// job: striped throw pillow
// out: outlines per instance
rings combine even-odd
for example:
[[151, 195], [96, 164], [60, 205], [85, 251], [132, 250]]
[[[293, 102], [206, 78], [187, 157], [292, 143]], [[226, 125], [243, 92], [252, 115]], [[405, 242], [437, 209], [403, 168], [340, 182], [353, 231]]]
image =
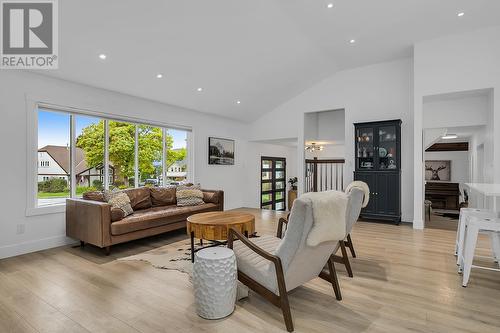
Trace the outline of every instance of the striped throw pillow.
[[194, 206], [204, 204], [203, 197], [203, 193], [201, 190], [199, 185], [195, 185], [191, 186], [177, 186], [176, 192], [177, 206]]

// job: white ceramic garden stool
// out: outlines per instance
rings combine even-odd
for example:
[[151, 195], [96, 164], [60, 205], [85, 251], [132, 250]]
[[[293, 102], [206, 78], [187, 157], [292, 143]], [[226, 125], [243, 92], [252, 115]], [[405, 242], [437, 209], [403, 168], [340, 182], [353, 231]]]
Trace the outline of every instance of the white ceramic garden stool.
[[199, 316], [206, 319], [217, 319], [225, 317], [229, 315], [234, 311], [237, 292], [237, 272], [236, 257], [231, 249], [223, 247], [213, 247], [200, 250], [195, 255], [195, 260], [193, 270], [193, 280], [195, 295], [196, 311]]
[[[463, 258], [464, 240], [465, 232], [467, 223], [470, 217], [483, 218], [488, 218], [493, 219], [499, 216], [498, 214], [492, 210], [487, 209], [469, 208], [461, 208], [460, 210], [459, 221], [457, 231], [455, 249], [455, 254], [457, 257], [457, 263], [460, 267], [459, 271], [461, 271], [462, 265], [461, 258]], [[492, 248], [495, 258], [499, 255], [497, 247], [497, 240], [491, 237], [492, 243]]]
[[473, 265], [474, 254], [478, 237], [480, 231], [486, 231], [491, 233], [492, 237], [498, 240], [500, 239], [500, 219], [496, 218], [493, 219], [489, 218], [484, 218], [470, 217], [468, 221], [467, 220], [464, 242], [463, 258], [461, 262], [463, 263], [463, 279], [462, 286], [465, 287], [467, 286], [472, 268], [479, 268], [496, 271], [500, 271], [500, 269], [479, 266]]

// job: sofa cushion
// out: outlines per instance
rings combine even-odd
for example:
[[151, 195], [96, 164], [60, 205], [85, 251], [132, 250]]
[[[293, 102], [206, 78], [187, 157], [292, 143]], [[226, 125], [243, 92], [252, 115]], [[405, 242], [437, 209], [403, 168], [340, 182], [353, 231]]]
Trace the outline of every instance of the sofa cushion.
[[128, 216], [117, 222], [111, 223], [111, 231], [112, 235], [119, 235], [145, 229], [157, 227], [159, 226], [186, 220], [191, 214], [217, 210], [217, 205], [210, 203], [196, 206], [186, 207], [179, 207], [174, 205], [154, 207], [147, 209], [136, 211], [132, 215]]
[[212, 191], [202, 190], [203, 192], [203, 201], [206, 203], [211, 203], [218, 204], [219, 202], [219, 196], [217, 191]]
[[86, 200], [97, 201], [101, 202], [105, 202], [104, 195], [102, 191], [91, 191], [83, 193], [83, 199]]
[[151, 200], [153, 207], [157, 206], [176, 205], [176, 186], [168, 186], [166, 187], [154, 187], [150, 188]]
[[200, 205], [204, 203], [203, 198], [203, 193], [201, 190], [199, 185], [194, 185], [192, 186], [177, 186], [176, 192], [177, 206], [193, 206]]
[[131, 203], [131, 205], [134, 211], [136, 210], [145, 209], [152, 207], [151, 199], [150, 194], [150, 189], [147, 187], [141, 187], [137, 188], [127, 189], [123, 191], [129, 196]]

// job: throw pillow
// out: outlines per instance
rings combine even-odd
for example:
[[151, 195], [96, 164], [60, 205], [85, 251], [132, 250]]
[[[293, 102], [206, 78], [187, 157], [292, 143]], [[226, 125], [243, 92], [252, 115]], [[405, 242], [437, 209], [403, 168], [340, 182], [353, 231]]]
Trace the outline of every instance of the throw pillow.
[[164, 187], [154, 187], [150, 188], [152, 207], [160, 206], [172, 205], [176, 204], [176, 186], [166, 186]]
[[131, 204], [133, 210], [137, 210], [151, 208], [152, 204], [150, 196], [150, 191], [148, 187], [141, 187], [137, 188], [133, 188], [124, 190], [122, 191], [127, 194], [129, 196]]
[[191, 186], [178, 186], [176, 190], [177, 206], [194, 206], [204, 204], [203, 197], [203, 193], [201, 190], [199, 185], [195, 185]]
[[218, 204], [218, 193], [214, 191], [205, 191], [207, 190], [203, 191], [203, 201], [206, 203], [211, 203]]
[[112, 209], [117, 208], [121, 209], [124, 213], [124, 217], [132, 214], [133, 210], [130, 203], [130, 199], [128, 195], [120, 190], [114, 189], [111, 191], [104, 191], [104, 197], [106, 201], [110, 204]]
[[121, 208], [113, 207], [112, 209], [111, 207], [111, 212], [110, 217], [111, 215], [111, 222], [116, 222], [122, 220], [125, 216], [125, 212]]

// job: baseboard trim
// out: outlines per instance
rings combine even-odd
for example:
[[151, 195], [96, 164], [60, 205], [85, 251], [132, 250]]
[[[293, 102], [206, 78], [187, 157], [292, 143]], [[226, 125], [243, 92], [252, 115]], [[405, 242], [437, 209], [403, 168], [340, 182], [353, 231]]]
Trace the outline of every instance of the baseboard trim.
[[70, 238], [69, 238], [64, 235], [59, 235], [61, 236], [56, 236], [14, 244], [0, 247], [0, 259], [11, 257], [52, 248], [67, 245], [76, 242]]
[[422, 230], [424, 229], [424, 221], [422, 220], [414, 220], [413, 223], [413, 229]]

